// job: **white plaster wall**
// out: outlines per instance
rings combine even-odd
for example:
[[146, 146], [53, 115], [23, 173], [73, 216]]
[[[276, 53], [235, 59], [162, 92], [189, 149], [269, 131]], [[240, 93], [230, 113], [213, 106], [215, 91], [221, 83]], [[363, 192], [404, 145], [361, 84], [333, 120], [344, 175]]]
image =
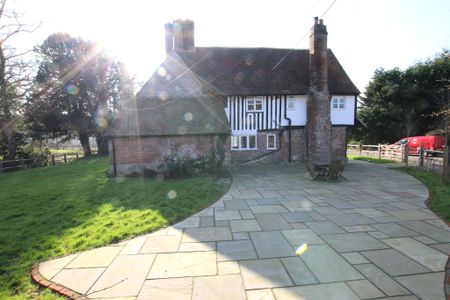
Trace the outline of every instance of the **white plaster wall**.
[[330, 101], [331, 123], [334, 125], [354, 125], [355, 113], [355, 97], [356, 96], [353, 95], [349, 96], [332, 96], [332, 98], [344, 98], [345, 100], [345, 109], [333, 109], [332, 106], [332, 100], [331, 101]]
[[[291, 125], [294, 126], [305, 126], [306, 124], [307, 112], [307, 96], [305, 95], [293, 95], [295, 96], [288, 96], [288, 100], [289, 98], [290, 97], [294, 97], [295, 109], [288, 109], [287, 111], [287, 115], [291, 120], [292, 121]], [[283, 119], [282, 123], [283, 127], [288, 125], [288, 121]]]

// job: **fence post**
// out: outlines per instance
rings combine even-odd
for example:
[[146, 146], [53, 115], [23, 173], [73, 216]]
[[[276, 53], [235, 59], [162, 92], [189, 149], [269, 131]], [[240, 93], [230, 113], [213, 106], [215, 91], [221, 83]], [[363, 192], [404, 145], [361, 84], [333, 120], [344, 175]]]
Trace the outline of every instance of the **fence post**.
[[0, 161], [0, 173], [3, 173], [3, 161]]
[[79, 157], [79, 155], [77, 151], [76, 153], [76, 159], [80, 158]]
[[419, 167], [422, 168], [423, 168], [424, 164], [424, 149], [423, 145], [420, 145], [419, 160]]
[[382, 144], [378, 143], [378, 159], [381, 159], [381, 145]]
[[64, 163], [67, 163], [67, 157], [65, 152], [63, 155], [64, 159]]
[[53, 153], [51, 158], [52, 160], [52, 165], [55, 165], [55, 156]]
[[404, 149], [403, 147], [404, 151], [404, 158], [405, 166], [408, 167], [408, 161], [409, 153], [409, 149], [408, 144], [405, 144]]
[[22, 169], [22, 171], [25, 167], [25, 163], [23, 158], [21, 158], [20, 161], [20, 169]]
[[446, 186], [448, 184], [449, 162], [449, 152], [448, 145], [446, 148], [444, 145], [443, 162], [443, 182]]
[[362, 156], [362, 145], [360, 144], [358, 144], [359, 154], [359, 156]]

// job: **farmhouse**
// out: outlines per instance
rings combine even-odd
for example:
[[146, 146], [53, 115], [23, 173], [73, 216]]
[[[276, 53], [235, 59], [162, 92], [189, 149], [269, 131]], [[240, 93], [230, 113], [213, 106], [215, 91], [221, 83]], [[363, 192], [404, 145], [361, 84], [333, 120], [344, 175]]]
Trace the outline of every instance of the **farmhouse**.
[[181, 158], [197, 159], [214, 158], [227, 168], [235, 161], [258, 160], [280, 162], [289, 162], [307, 159], [315, 165], [329, 165], [333, 159], [345, 157], [348, 127], [354, 125], [358, 90], [349, 78], [331, 50], [327, 48], [327, 31], [323, 21], [315, 18], [310, 37], [310, 49], [301, 50], [266, 48], [196, 47], [194, 41], [194, 25], [192, 21], [178, 20], [165, 25], [167, 58], [137, 94], [135, 100], [121, 106], [115, 124], [109, 131], [110, 157], [114, 173], [120, 175], [147, 170], [159, 171], [164, 169], [168, 162]]

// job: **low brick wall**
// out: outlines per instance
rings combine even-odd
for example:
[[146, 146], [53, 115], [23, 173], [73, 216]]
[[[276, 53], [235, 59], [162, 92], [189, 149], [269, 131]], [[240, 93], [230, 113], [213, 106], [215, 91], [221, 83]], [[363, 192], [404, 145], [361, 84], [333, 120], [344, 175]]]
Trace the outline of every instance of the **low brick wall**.
[[[115, 157], [117, 175], [129, 175], [135, 173], [141, 173], [146, 170], [159, 171], [163, 169], [170, 158], [184, 158], [199, 159], [206, 155], [210, 155], [214, 152], [217, 157], [224, 157], [224, 168], [230, 168], [230, 139], [228, 135], [185, 135], [183, 136], [168, 136], [136, 137], [116, 137], [113, 139], [109, 138], [109, 147], [110, 151], [109, 155], [112, 172]], [[115, 151], [115, 155], [113, 153], [113, 148]]]
[[346, 157], [347, 147], [347, 127], [332, 127], [331, 131], [332, 151], [332, 156], [333, 158], [337, 158]]

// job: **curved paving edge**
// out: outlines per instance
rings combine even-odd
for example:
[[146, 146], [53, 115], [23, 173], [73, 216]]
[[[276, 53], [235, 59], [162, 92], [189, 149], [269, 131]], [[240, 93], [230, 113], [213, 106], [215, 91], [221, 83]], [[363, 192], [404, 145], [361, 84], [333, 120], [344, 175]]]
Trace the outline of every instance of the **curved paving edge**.
[[[193, 254], [201, 252], [211, 259], [211, 264], [215, 262], [214, 271], [206, 268], [199, 274], [195, 272], [184, 275], [183, 282], [189, 281], [190, 295], [198, 296], [195, 285], [203, 285], [207, 284], [222, 289], [222, 285], [217, 285], [221, 278], [237, 283], [244, 293], [242, 299], [251, 294], [261, 289], [247, 284], [249, 279], [242, 268], [256, 268], [255, 263], [264, 262], [267, 267], [271, 267], [271, 263], [277, 262], [280, 268], [279, 272], [283, 273], [287, 276], [284, 283], [271, 287], [267, 286], [264, 290], [273, 297], [286, 297], [288, 292], [300, 292], [315, 293], [324, 291], [324, 293], [337, 289], [341, 292], [348, 292], [351, 297], [346, 299], [355, 299], [357, 292], [359, 299], [362, 286], [370, 284], [368, 275], [361, 276], [354, 273], [355, 278], [341, 278], [337, 281], [331, 281], [319, 277], [328, 275], [317, 269], [313, 270], [314, 276], [317, 276], [316, 271], [320, 272], [318, 279], [319, 281], [308, 283], [297, 283], [292, 276], [290, 269], [296, 266], [283, 267], [280, 262], [287, 263], [297, 260], [304, 260], [308, 266], [313, 263], [308, 255], [299, 259], [293, 257], [292, 253], [272, 255], [266, 245], [261, 245], [258, 240], [265, 232], [269, 235], [276, 233], [280, 241], [286, 239], [290, 242], [296, 238], [291, 234], [309, 234], [308, 238], [313, 239], [311, 248], [323, 254], [329, 253], [337, 256], [344, 265], [356, 267], [370, 266], [378, 266], [379, 257], [371, 256], [367, 257], [366, 254], [387, 251], [368, 247], [361, 250], [353, 249], [345, 250], [335, 238], [363, 236], [373, 240], [367, 233], [378, 233], [380, 234], [371, 236], [386, 244], [383, 249], [389, 248], [389, 251], [398, 252], [393, 249], [401, 250], [409, 244], [394, 244], [407, 240], [416, 244], [420, 242], [427, 249], [426, 234], [419, 230], [414, 234], [406, 237], [382, 235], [380, 231], [374, 232], [375, 228], [369, 229], [371, 224], [377, 227], [378, 222], [385, 223], [384, 227], [390, 222], [411, 223], [423, 213], [427, 213], [424, 201], [432, 196], [422, 183], [410, 176], [407, 180], [404, 176], [388, 176], [390, 172], [384, 171], [380, 168], [366, 169], [363, 165], [352, 164], [345, 176], [351, 180], [345, 181], [340, 185], [331, 183], [321, 186], [304, 180], [305, 176], [296, 170], [294, 173], [292, 167], [273, 167], [274, 170], [266, 170], [254, 173], [248, 170], [236, 174], [232, 188], [227, 194], [209, 207], [187, 219], [170, 227], [151, 234], [144, 235], [122, 243], [110, 245], [102, 248], [115, 257], [127, 256], [133, 254], [138, 254], [150, 262], [152, 272], [146, 276], [144, 287], [149, 282], [152, 286], [154, 281], [160, 281], [176, 279], [180, 274], [167, 275], [153, 269], [156, 264], [159, 270], [161, 266], [170, 263], [170, 258], [188, 257], [187, 253]], [[101, 291], [100, 289], [90, 293], [94, 286], [87, 290], [75, 288], [78, 293], [66, 287], [64, 281], [56, 280], [59, 284], [45, 278], [56, 279], [55, 275], [49, 275], [48, 270], [41, 267], [49, 262], [42, 263], [33, 265], [31, 276], [40, 286], [49, 288], [65, 297], [77, 299], [89, 299], [85, 296]], [[367, 222], [366, 226], [356, 225], [364, 223], [347, 224], [347, 221], [327, 214], [336, 207], [344, 211], [340, 212], [354, 218], [359, 213], [371, 213], [362, 204], [370, 204], [372, 197], [376, 201], [382, 198], [387, 200], [381, 201], [382, 206], [374, 206], [375, 208], [380, 207], [378, 213], [383, 214], [382, 211], [392, 215], [388, 217], [378, 216], [385, 219], [381, 222], [375, 217], [376, 222]], [[438, 286], [432, 284], [436, 289], [439, 285], [439, 299], [445, 298], [449, 300], [450, 284], [450, 260], [441, 256], [438, 271], [431, 268], [433, 272], [441, 272], [438, 277], [432, 276], [427, 279], [435, 278], [434, 283], [439, 282]], [[422, 274], [432, 274], [416, 264], [417, 269], [405, 274], [392, 274], [391, 277], [409, 289], [409, 294], [418, 294], [409, 287], [418, 278], [423, 278]], [[114, 270], [121, 270], [118, 265], [131, 262], [136, 265], [137, 261], [119, 259], [120, 263], [116, 259], [112, 265], [112, 261], [106, 265], [101, 263], [89, 268], [95, 268], [91, 271], [99, 272], [102, 268], [108, 276], [102, 273], [99, 278], [109, 277]], [[309, 224], [315, 224], [323, 222], [341, 226], [340, 233], [316, 233], [317, 237], [309, 228]], [[85, 256], [85, 252], [70, 255], [54, 260], [64, 260], [66, 267], [60, 268], [66, 270], [74, 268], [82, 269], [81, 256]], [[351, 262], [346, 256], [349, 250], [362, 253], [371, 261], [361, 262]], [[239, 269], [223, 274], [219, 264], [229, 260]], [[238, 253], [233, 252], [230, 246], [257, 251], [257, 256], [247, 257], [248, 255], [242, 252]], [[267, 218], [269, 212], [285, 224], [278, 229], [271, 228], [273, 219]], [[158, 241], [163, 240], [168, 242], [167, 246], [171, 249], [156, 250], [152, 241]], [[131, 241], [141, 238], [140, 248], [131, 253], [129, 247]], [[435, 225], [435, 228], [442, 228], [449, 231], [439, 217], [440, 223], [436, 223], [438, 219], [436, 215], [428, 224]], [[234, 230], [232, 235], [223, 235], [225, 230], [229, 231], [230, 226], [236, 228], [236, 223], [245, 227], [237, 231], [236, 238]], [[302, 210], [297, 205], [305, 201], [312, 205], [313, 211]], [[401, 277], [413, 277], [407, 285], [397, 279]], [[410, 204], [419, 206], [416, 215], [405, 215], [413, 212]], [[403, 202], [393, 212], [389, 211], [389, 207], [396, 205], [397, 201]], [[214, 231], [214, 235], [218, 232], [220, 236], [213, 240], [210, 236], [214, 228], [221, 232]], [[445, 243], [450, 243], [450, 236], [448, 232], [445, 233], [440, 229], [445, 237]], [[188, 248], [181, 246], [203, 246], [209, 249]], [[101, 284], [95, 284], [98, 288], [102, 285], [108, 286], [106, 278]], [[349, 207], [339, 207], [339, 200], [343, 205], [346, 200]], [[383, 263], [379, 267], [384, 270], [391, 267]], [[409, 195], [411, 184], [417, 191]], [[263, 270], [257, 269], [259, 276], [265, 276]], [[293, 220], [297, 218], [303, 218], [306, 216], [310, 220]], [[117, 281], [122, 278], [133, 280], [131, 278], [116, 276]], [[177, 244], [174, 248], [170, 248], [173, 240]], [[286, 220], [290, 224], [289, 228], [280, 228], [287, 225]], [[208, 219], [208, 225], [203, 224], [204, 219]], [[430, 237], [436, 236], [436, 232], [431, 232]], [[260, 223], [263, 229], [255, 229]], [[240, 234], [241, 231], [251, 231], [246, 234]], [[318, 215], [315, 211], [322, 212], [323, 216]], [[285, 250], [292, 248], [286, 244]], [[279, 200], [273, 199], [275, 193]], [[416, 237], [422, 237], [423, 239], [414, 240]], [[408, 227], [407, 231], [416, 229]], [[269, 251], [265, 254], [259, 251]], [[191, 260], [198, 258], [190, 256]], [[142, 248], [145, 240], [146, 247]], [[126, 247], [128, 251], [121, 251]], [[297, 222], [310, 222], [308, 223], [295, 223]], [[411, 201], [408, 205], [408, 197]], [[169, 278], [162, 280], [157, 278]], [[208, 234], [204, 231], [209, 229]], [[407, 256], [409, 251], [405, 250]], [[384, 293], [385, 291], [377, 285]], [[279, 176], [277, 179], [272, 176]], [[420, 183], [419, 187], [415, 182]], [[422, 204], [419, 204], [419, 197]], [[271, 203], [279, 201], [281, 203]], [[358, 258], [354, 256], [352, 260]], [[375, 212], [376, 208], [371, 210]], [[415, 223], [424, 223], [418, 221]], [[314, 188], [321, 189], [318, 191]], [[291, 280], [295, 281], [294, 285]], [[347, 261], [343, 260], [343, 256]], [[416, 274], [418, 276], [410, 276]]]
[[[444, 289], [445, 296], [447, 300], [450, 300], [450, 257], [449, 257], [446, 264], [445, 268]], [[424, 202], [428, 209], [434, 213], [431, 206], [432, 200], [432, 193], [430, 189], [423, 183], [422, 182], [411, 175], [404, 173], [404, 174], [408, 175], [416, 180], [420, 182], [427, 188], [428, 192], [428, 197]], [[440, 216], [436, 214], [438, 217], [450, 227], [450, 223], [445, 220]]]
[[39, 264], [41, 263], [36, 263], [32, 265], [31, 274], [31, 279], [36, 282], [39, 286], [44, 288], [48, 288], [60, 295], [68, 298], [82, 300], [89, 299], [84, 296], [66, 287], [53, 282], [49, 280], [48, 280], [40, 274], [39, 269]]
[[[50, 289], [58, 294], [69, 299], [86, 300], [90, 299], [83, 295], [69, 288], [54, 282], [45, 278], [39, 271], [39, 266], [41, 262], [37, 262], [32, 265], [31, 272], [31, 279], [42, 288], [46, 288]], [[225, 195], [227, 194], [233, 184], [233, 177], [231, 173], [225, 178], [230, 180], [230, 184], [227, 190], [217, 197], [212, 203], [207, 206], [201, 208], [199, 211], [201, 211], [209, 207], [221, 199]], [[196, 214], [196, 213], [187, 217], [179, 221], [172, 225], [182, 222]], [[56, 259], [72, 255], [79, 252], [74, 253], [56, 257], [51, 258]], [[124, 242], [133, 238], [128, 239], [121, 242]], [[161, 228], [154, 231], [160, 230], [165, 228]]]

